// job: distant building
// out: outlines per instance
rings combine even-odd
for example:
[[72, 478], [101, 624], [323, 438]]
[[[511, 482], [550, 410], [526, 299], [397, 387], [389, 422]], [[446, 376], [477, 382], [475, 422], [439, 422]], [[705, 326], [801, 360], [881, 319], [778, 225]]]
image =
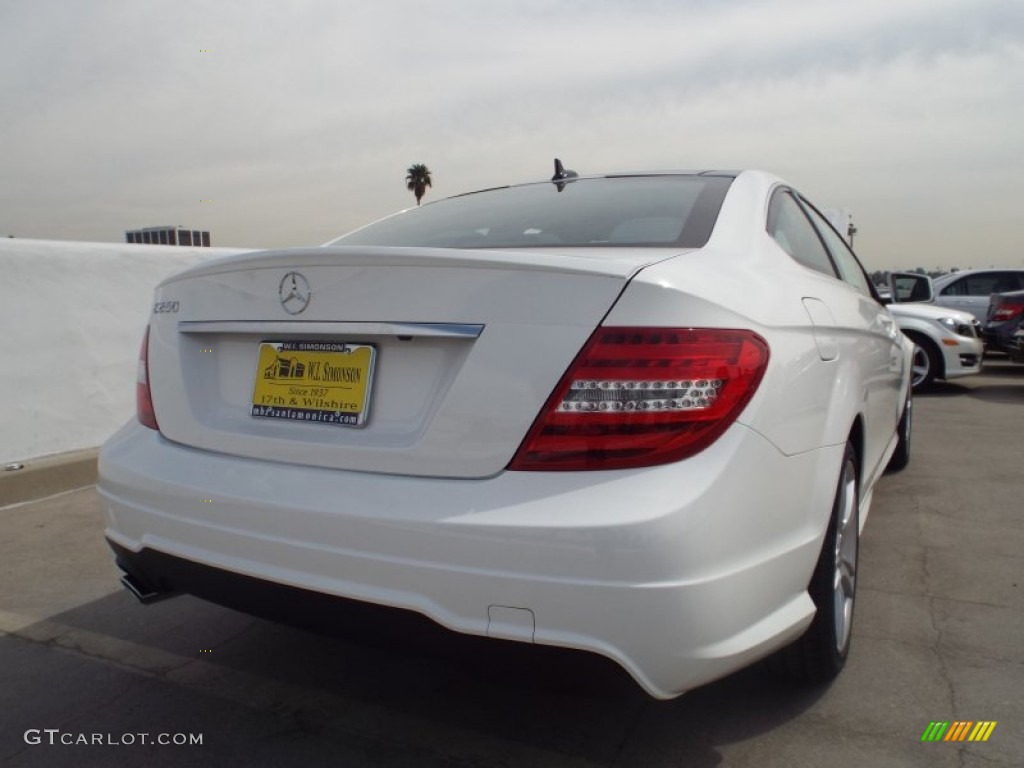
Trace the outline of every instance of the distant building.
[[210, 231], [194, 230], [186, 229], [180, 226], [159, 226], [126, 231], [125, 235], [127, 243], [211, 247]]

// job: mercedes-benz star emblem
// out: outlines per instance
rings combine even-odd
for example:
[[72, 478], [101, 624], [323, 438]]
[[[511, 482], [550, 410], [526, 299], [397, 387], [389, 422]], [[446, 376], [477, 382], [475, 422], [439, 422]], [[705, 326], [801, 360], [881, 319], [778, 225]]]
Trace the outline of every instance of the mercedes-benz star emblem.
[[279, 296], [281, 304], [285, 311], [292, 315], [301, 314], [307, 307], [311, 298], [311, 291], [309, 283], [305, 277], [299, 272], [288, 272], [282, 279], [279, 288]]

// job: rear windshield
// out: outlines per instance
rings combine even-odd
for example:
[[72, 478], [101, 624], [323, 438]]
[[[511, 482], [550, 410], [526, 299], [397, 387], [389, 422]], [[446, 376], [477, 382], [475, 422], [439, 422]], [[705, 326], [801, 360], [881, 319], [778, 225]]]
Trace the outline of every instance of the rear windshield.
[[413, 246], [451, 248], [518, 248], [542, 246], [595, 247], [618, 246], [701, 248], [708, 240], [732, 177], [667, 175], [574, 179], [561, 184], [548, 182], [487, 190], [437, 201], [387, 218], [337, 239], [329, 245]]

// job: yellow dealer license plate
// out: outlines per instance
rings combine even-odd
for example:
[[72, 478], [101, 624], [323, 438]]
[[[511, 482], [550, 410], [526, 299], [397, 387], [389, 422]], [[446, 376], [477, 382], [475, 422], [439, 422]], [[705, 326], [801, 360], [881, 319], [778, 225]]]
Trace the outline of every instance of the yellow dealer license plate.
[[254, 417], [283, 419], [362, 428], [367, 419], [372, 383], [376, 349], [371, 345], [312, 341], [260, 342], [259, 356], [253, 392], [251, 413]]

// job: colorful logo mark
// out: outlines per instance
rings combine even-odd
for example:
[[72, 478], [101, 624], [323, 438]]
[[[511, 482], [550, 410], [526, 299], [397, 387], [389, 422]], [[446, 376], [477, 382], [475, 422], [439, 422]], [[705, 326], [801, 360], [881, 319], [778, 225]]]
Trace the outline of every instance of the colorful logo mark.
[[921, 742], [951, 741], [956, 742], [970, 741], [975, 742], [988, 741], [998, 721], [931, 721], [921, 736]]

